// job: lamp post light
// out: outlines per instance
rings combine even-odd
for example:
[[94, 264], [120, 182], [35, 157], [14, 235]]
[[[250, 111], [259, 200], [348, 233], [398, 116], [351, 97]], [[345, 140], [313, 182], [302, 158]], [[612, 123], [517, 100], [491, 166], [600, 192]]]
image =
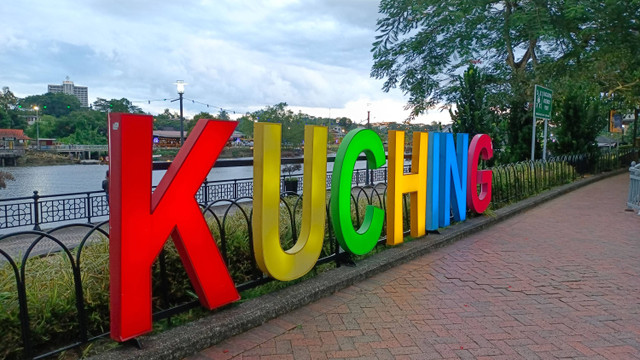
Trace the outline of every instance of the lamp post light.
[[177, 80], [175, 84], [176, 84], [177, 88], [177, 91], [179, 95], [180, 111], [180, 144], [182, 145], [184, 142], [184, 127], [183, 106], [183, 99], [184, 89], [185, 85], [188, 85], [182, 80]]
[[39, 106], [34, 106], [33, 108], [36, 112], [36, 129], [37, 145], [37, 149], [40, 150], [39, 133]]

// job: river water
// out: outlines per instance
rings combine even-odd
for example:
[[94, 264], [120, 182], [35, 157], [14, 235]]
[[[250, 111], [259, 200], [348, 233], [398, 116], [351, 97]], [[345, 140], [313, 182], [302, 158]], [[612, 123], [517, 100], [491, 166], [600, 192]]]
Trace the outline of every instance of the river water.
[[[38, 191], [40, 196], [59, 194], [102, 190], [101, 184], [107, 169], [108, 165], [57, 165], [53, 166], [19, 167], [10, 167], [0, 168], [0, 170], [11, 173], [16, 181], [6, 181], [6, 189], [0, 189], [0, 199], [6, 199], [10, 198], [32, 196], [34, 191]], [[209, 174], [207, 179], [211, 181], [218, 180], [228, 180], [248, 178], [252, 178], [254, 169], [250, 166], [234, 167], [214, 168]], [[153, 171], [153, 185], [157, 185], [166, 171]], [[355, 169], [365, 169], [366, 161], [358, 161]], [[328, 173], [333, 169], [333, 163], [327, 163]]]

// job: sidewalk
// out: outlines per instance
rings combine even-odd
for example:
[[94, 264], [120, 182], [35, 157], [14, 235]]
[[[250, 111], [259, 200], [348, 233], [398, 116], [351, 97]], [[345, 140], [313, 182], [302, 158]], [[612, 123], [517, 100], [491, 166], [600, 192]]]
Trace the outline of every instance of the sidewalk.
[[640, 215], [625, 211], [629, 177], [626, 173], [584, 187], [405, 264], [382, 273], [205, 350], [187, 359], [302, 359], [357, 358], [467, 359], [489, 357], [495, 359], [541, 359], [554, 358], [625, 359], [640, 358]]

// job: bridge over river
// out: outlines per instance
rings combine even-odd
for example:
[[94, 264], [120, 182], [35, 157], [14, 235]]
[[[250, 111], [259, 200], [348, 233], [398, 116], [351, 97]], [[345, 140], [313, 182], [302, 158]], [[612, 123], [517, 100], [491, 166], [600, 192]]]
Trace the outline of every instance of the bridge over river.
[[71, 145], [57, 144], [59, 145], [41, 146], [40, 150], [56, 152], [59, 153], [72, 154], [79, 158], [82, 153], [82, 158], [87, 159], [91, 159], [91, 153], [99, 153], [98, 158], [103, 152], [105, 156], [108, 152], [108, 145]]

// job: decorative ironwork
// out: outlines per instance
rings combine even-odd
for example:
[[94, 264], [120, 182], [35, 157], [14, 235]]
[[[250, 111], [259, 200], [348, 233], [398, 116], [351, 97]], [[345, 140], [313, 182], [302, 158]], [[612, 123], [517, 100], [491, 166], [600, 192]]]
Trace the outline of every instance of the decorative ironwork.
[[[92, 268], [96, 267], [86, 255], [108, 240], [107, 225], [105, 221], [95, 224], [66, 224], [48, 231], [26, 230], [0, 236], [0, 268], [7, 269], [5, 281], [15, 282], [15, 294], [0, 294], [14, 297], [16, 301], [14, 328], [8, 329], [6, 334], [18, 334], [22, 347], [6, 356], [41, 359], [107, 336], [108, 326], [99, 314], [106, 311], [108, 303], [95, 303], [94, 295], [87, 292], [89, 272], [93, 271], [103, 275], [106, 271]], [[197, 197], [202, 200], [202, 208], [238, 290], [243, 291], [271, 281], [258, 270], [253, 256], [251, 222], [252, 182], [244, 178], [229, 182], [205, 182]], [[551, 187], [572, 181], [579, 176], [581, 170], [591, 168], [601, 171], [629, 163], [632, 158], [637, 158], [637, 152], [624, 150], [594, 158], [580, 155], [552, 158], [546, 161], [526, 162], [493, 167], [493, 199], [494, 207], [518, 200]], [[35, 191], [34, 196], [0, 201], [1, 227], [31, 226], [58, 221], [83, 219], [95, 221], [108, 215], [107, 200], [103, 192], [41, 196]], [[46, 256], [60, 256], [68, 270], [68, 280], [72, 286], [72, 314], [64, 314], [68, 326], [56, 333], [42, 334], [33, 330], [35, 321], [29, 309], [34, 303], [31, 276], [37, 276], [27, 272], [33, 261]], [[154, 305], [154, 320], [166, 319], [198, 306], [198, 302], [189, 296], [190, 286], [176, 255], [167, 249], [162, 252], [154, 269], [154, 292], [157, 296]], [[363, 186], [365, 171], [355, 171], [352, 198], [355, 223], [359, 226], [363, 221], [365, 205], [370, 204], [385, 208], [386, 186], [386, 168], [370, 172], [376, 185]], [[290, 194], [281, 197], [282, 225], [289, 243], [295, 242], [300, 228], [301, 194]], [[318, 265], [333, 262], [338, 266], [348, 260], [348, 254], [341, 251], [330, 226], [330, 213], [327, 205], [327, 221], [324, 245]], [[44, 342], [62, 338], [69, 334], [69, 343], [53, 350]], [[406, 195], [403, 200], [405, 229], [409, 227], [408, 221], [409, 203]], [[24, 244], [18, 248], [8, 246], [20, 242]], [[30, 243], [21, 240], [30, 237]]]

